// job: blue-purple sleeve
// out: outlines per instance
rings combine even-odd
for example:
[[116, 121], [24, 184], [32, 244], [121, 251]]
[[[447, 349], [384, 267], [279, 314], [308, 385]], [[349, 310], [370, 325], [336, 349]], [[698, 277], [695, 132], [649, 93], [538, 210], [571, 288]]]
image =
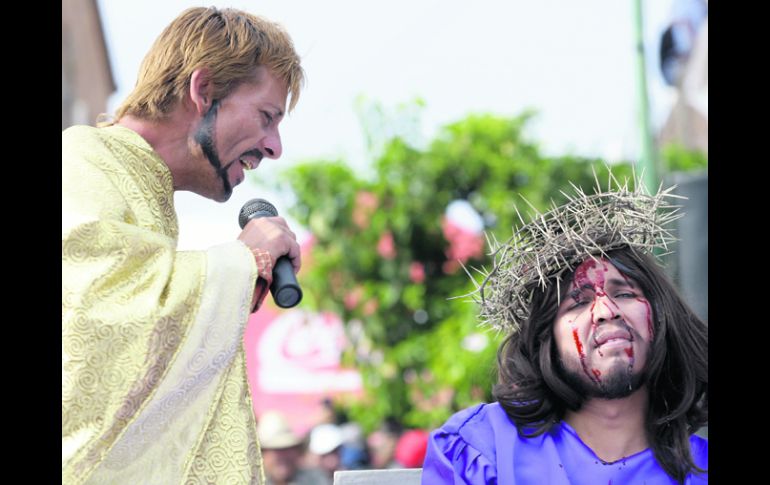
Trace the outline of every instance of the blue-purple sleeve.
[[459, 484], [480, 484], [484, 485], [497, 483], [495, 468], [479, 451], [468, 445], [458, 433], [447, 430], [445, 426], [431, 433], [422, 472], [422, 485]]
[[[692, 457], [696, 465], [701, 468], [707, 470], [708, 468], [708, 440], [704, 439], [697, 435], [693, 435], [690, 440]], [[708, 483], [708, 472], [704, 473], [692, 473], [685, 482], [688, 485], [699, 485]]]

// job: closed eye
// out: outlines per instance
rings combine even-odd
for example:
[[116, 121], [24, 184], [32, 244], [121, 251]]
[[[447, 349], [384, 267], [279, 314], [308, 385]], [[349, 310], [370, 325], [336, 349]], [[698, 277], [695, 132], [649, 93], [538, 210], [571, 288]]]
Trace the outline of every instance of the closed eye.
[[569, 292], [568, 296], [572, 303], [566, 307], [566, 311], [570, 311], [579, 307], [587, 305], [592, 299], [593, 293], [590, 288], [587, 287], [582, 289], [575, 289]]
[[587, 305], [591, 300], [590, 298], [583, 296], [573, 296], [572, 298], [574, 302], [574, 303], [567, 307], [567, 311], [568, 311]]

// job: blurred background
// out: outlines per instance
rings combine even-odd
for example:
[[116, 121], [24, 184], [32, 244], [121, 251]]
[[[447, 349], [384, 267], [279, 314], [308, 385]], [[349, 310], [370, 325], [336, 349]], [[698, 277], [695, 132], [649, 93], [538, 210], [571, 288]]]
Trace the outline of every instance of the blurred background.
[[[461, 297], [474, 289], [464, 269], [489, 265], [484, 233], [505, 241], [517, 223], [516, 209], [527, 212], [519, 193], [542, 211], [572, 182], [588, 191], [594, 184], [592, 169], [605, 181], [607, 164], [620, 177], [644, 170], [647, 187], [676, 183], [687, 213], [674, 230], [680, 239], [675, 257], [664, 257], [666, 268], [697, 313], [708, 320], [708, 37], [706, 0], [679, 0], [558, 2], [391, 0], [387, 2], [231, 1], [216, 6], [240, 8], [281, 23], [293, 38], [308, 78], [296, 109], [282, 122], [283, 158], [263, 163], [224, 205], [187, 193], [176, 194], [181, 249], [199, 249], [235, 238], [240, 231], [236, 219], [242, 203], [257, 196], [271, 200], [300, 236], [305, 253], [299, 279], [305, 295], [301, 306], [286, 311], [270, 305], [251, 317], [245, 341], [256, 416], [278, 411], [298, 443], [317, 451], [319, 468], [331, 452], [340, 456], [338, 468], [402, 466], [420, 452], [423, 434], [404, 431], [434, 429], [456, 410], [491, 398], [496, 349], [502, 337], [476, 325], [476, 305]], [[98, 113], [111, 113], [133, 87], [141, 60], [162, 29], [185, 8], [210, 4], [184, 0], [62, 0], [62, 129], [74, 124], [94, 124]], [[339, 429], [320, 431], [313, 447], [311, 430], [325, 422]], [[395, 456], [400, 436], [409, 436], [399, 462]]]

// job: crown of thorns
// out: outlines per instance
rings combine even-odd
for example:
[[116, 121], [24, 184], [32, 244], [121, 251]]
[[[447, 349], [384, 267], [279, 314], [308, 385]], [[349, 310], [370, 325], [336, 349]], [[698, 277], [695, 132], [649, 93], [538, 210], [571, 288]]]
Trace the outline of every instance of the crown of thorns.
[[634, 184], [635, 190], [629, 190], [627, 178], [622, 186], [610, 172], [607, 191], [603, 190], [595, 174], [596, 192], [590, 196], [573, 184], [574, 195], [561, 192], [569, 201], [557, 207], [553, 202], [551, 211], [541, 214], [525, 199], [536, 215], [527, 225], [516, 209], [523, 226], [516, 230], [511, 238], [502, 244], [493, 239], [489, 241], [494, 264], [490, 271], [480, 270], [483, 279], [481, 283], [475, 280], [477, 288], [471, 295], [480, 306], [480, 323], [501, 331], [515, 332], [527, 320], [534, 291], [543, 291], [553, 277], [556, 282], [558, 292], [562, 273], [570, 271], [588, 257], [605, 256], [607, 251], [626, 246], [650, 254], [658, 247], [667, 253], [669, 244], [677, 240], [664, 227], [679, 218], [678, 207], [669, 203], [668, 198], [684, 198], [671, 193], [676, 186], [663, 190], [661, 185], [655, 195], [648, 195], [640, 179]]

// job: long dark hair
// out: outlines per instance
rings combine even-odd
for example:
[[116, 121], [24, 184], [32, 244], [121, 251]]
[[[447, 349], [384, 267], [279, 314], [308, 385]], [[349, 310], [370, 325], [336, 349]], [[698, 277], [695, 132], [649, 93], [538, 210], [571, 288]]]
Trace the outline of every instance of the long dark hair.
[[[705, 472], [694, 463], [689, 444], [689, 437], [708, 421], [708, 327], [687, 305], [662, 271], [650, 258], [626, 247], [607, 252], [609, 259], [618, 270], [638, 283], [652, 307], [654, 338], [646, 371], [649, 403], [646, 425], [647, 438], [656, 459], [668, 475], [682, 483], [689, 472]], [[519, 332], [508, 335], [498, 351], [498, 384], [493, 387], [493, 395], [516, 425], [520, 436], [535, 437], [547, 431], [564, 417], [567, 410], [578, 411], [586, 398], [570, 386], [561, 374], [553, 331], [558, 305], [557, 286], [553, 278], [544, 291], [534, 287], [530, 316]], [[572, 274], [567, 274], [561, 282], [562, 293], [566, 292]]]

